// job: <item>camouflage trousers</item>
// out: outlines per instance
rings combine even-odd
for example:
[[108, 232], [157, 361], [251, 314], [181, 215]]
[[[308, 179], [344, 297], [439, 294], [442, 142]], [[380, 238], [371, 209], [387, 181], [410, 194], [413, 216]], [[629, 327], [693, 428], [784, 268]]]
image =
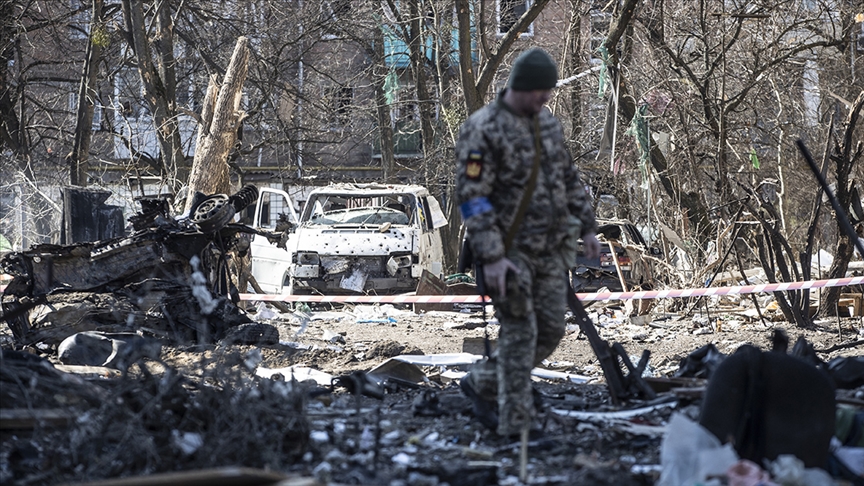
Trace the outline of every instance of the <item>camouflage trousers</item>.
[[480, 396], [488, 400], [497, 400], [499, 413], [498, 435], [516, 435], [525, 427], [529, 427], [535, 414], [533, 403], [530, 373], [533, 368], [551, 355], [564, 335], [566, 326], [564, 319], [566, 300], [568, 270], [562, 250], [540, 255], [531, 255], [512, 249], [507, 256], [520, 270], [519, 274], [509, 273], [507, 281], [506, 297], [492, 299], [500, 326], [497, 349], [490, 358], [476, 363], [466, 378]]

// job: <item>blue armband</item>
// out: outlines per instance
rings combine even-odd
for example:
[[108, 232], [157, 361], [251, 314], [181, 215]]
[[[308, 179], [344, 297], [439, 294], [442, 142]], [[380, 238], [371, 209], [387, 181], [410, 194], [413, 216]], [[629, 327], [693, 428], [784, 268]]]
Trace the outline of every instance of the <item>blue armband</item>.
[[463, 220], [466, 220], [471, 217], [477, 215], [492, 211], [493, 207], [487, 197], [476, 197], [460, 205], [460, 209]]

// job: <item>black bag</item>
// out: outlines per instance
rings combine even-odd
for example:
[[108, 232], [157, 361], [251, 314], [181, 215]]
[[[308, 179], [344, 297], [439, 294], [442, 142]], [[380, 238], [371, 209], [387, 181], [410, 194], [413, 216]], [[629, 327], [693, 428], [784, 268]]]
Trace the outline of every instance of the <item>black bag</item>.
[[763, 352], [752, 346], [746, 345], [741, 347], [718, 366], [709, 381], [703, 401], [699, 423], [725, 443], [732, 442], [739, 456], [761, 465], [763, 459], [774, 460], [780, 454], [793, 454], [804, 462], [806, 467], [825, 467], [829, 454], [829, 446], [835, 425], [835, 400], [833, 384], [826, 373], [796, 357], [777, 352]]

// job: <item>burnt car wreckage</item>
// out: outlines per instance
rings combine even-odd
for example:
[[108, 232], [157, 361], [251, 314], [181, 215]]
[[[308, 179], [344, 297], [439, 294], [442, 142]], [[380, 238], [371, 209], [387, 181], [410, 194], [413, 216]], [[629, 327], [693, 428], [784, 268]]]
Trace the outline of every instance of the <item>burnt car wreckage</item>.
[[157, 336], [181, 342], [209, 342], [223, 338], [230, 329], [253, 322], [236, 307], [238, 293], [229, 276], [229, 262], [233, 255], [242, 257], [249, 247], [247, 235], [256, 233], [278, 241], [280, 235], [230, 222], [234, 215], [256, 201], [259, 192], [256, 187], [248, 185], [232, 196], [220, 194], [207, 197], [199, 193], [188, 218], [171, 217], [168, 197], [151, 197], [138, 198], [141, 212], [129, 218], [133, 230], [130, 235], [101, 241], [63, 246], [44, 244], [25, 251], [6, 254], [0, 262], [0, 270], [13, 277], [2, 295], [3, 315], [16, 341], [22, 344], [45, 342], [55, 344], [68, 335], [81, 331], [104, 330], [146, 330]]
[[635, 225], [626, 221], [598, 220], [598, 235], [602, 235], [605, 245], [601, 243], [601, 252], [597, 258], [591, 259], [585, 257], [581, 241], [578, 246], [576, 265], [570, 269], [571, 284], [576, 292], [598, 292], [605, 288], [609, 291], [616, 292], [653, 289], [655, 273], [650, 257], [658, 257], [662, 251], [649, 245]]

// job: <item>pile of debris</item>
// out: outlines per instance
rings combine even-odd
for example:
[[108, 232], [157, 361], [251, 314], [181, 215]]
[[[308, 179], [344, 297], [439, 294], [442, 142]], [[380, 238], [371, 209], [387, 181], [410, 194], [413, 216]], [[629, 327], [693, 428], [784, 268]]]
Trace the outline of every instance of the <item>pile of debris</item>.
[[226, 336], [230, 329], [252, 321], [236, 306], [238, 292], [229, 275], [229, 263], [244, 257], [249, 245], [244, 235], [255, 233], [278, 239], [278, 235], [229, 222], [233, 216], [257, 199], [257, 189], [250, 184], [231, 197], [223, 195], [200, 197], [189, 217], [171, 217], [167, 198], [141, 198], [142, 212], [129, 219], [134, 231], [131, 235], [92, 243], [82, 243], [64, 246], [38, 245], [27, 251], [11, 253], [0, 259], [0, 271], [13, 277], [3, 293], [2, 304], [3, 314], [18, 344], [42, 343], [56, 345], [69, 335], [84, 331], [103, 331], [110, 332], [139, 331], [180, 343], [216, 341]]
[[[836, 441], [834, 454], [849, 454], [830, 471], [839, 477], [854, 478], [855, 457], [860, 457], [864, 391], [860, 374], [855, 389], [837, 391], [837, 403], [858, 404], [838, 406], [835, 424], [833, 387], [817, 368], [778, 351], [762, 352], [748, 346], [721, 361], [706, 378], [646, 379], [658, 396], [652, 400], [629, 399], [623, 406], [613, 406], [606, 385], [586, 383], [588, 377], [549, 373], [534, 383], [543, 433], [526, 444], [528, 480], [520, 482], [520, 443], [488, 431], [472, 416], [470, 403], [456, 384], [473, 355], [395, 355], [368, 370], [333, 376], [302, 366], [275, 369], [262, 366], [262, 347], [211, 345], [183, 350], [202, 361], [181, 371], [157, 359], [129, 367], [126, 372], [57, 366], [30, 354], [3, 349], [0, 355], [0, 398], [3, 404], [0, 479], [26, 485], [137, 476], [173, 473], [176, 482], [178, 471], [225, 475], [224, 466], [252, 468], [258, 484], [274, 484], [287, 477], [306, 479], [284, 484], [480, 485], [513, 484], [696, 484], [701, 478], [730, 475], [762, 463], [758, 454], [787, 453], [789, 447], [798, 447], [799, 462], [778, 455], [768, 468], [774, 477], [797, 477], [804, 482], [782, 484], [835, 484], [812, 465], [828, 456], [827, 438]], [[404, 350], [393, 341], [369, 351], [380, 359]], [[755, 360], [764, 363], [755, 372], [739, 365]], [[736, 436], [734, 444], [721, 445], [719, 435]], [[765, 386], [747, 385], [764, 372]], [[294, 362], [309, 360], [309, 353], [296, 352]], [[791, 402], [777, 394], [792, 394]]]
[[309, 426], [305, 413], [305, 392], [302, 385], [257, 378], [249, 372], [258, 363], [237, 353], [228, 353], [223, 366], [213, 367], [197, 378], [180, 374], [166, 365], [153, 364], [136, 366], [121, 374], [96, 368], [87, 373], [68, 373], [55, 368], [49, 361], [29, 353], [0, 348], [0, 400], [3, 404], [2, 417], [3, 440], [0, 446], [0, 482], [12, 481], [16, 484], [47, 484], [153, 474], [159, 472], [208, 468], [234, 464], [250, 467], [283, 470], [300, 461], [307, 450]]

